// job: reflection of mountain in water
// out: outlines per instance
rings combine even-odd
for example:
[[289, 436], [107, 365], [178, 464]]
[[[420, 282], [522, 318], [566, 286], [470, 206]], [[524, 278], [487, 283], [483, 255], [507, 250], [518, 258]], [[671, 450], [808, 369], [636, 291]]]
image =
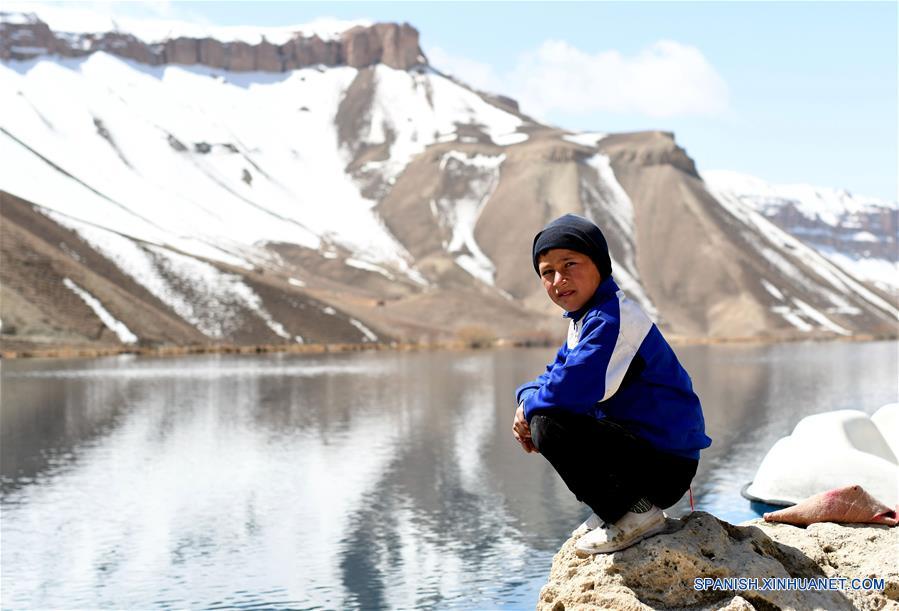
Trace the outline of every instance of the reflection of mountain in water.
[[[497, 604], [502, 600], [499, 590], [504, 581], [510, 577], [514, 586], [545, 573], [545, 567], [533, 563], [536, 549], [551, 555], [557, 544], [533, 526], [550, 524], [558, 518], [560, 506], [571, 516], [564, 523], [575, 520], [576, 503], [567, 499], [563, 484], [552, 477], [541, 459], [512, 453], [508, 471], [498, 455], [509, 456], [512, 397], [507, 383], [499, 393], [497, 365], [509, 365], [495, 355], [480, 354], [462, 359], [453, 355], [451, 376], [431, 378], [434, 385], [425, 382], [422, 398], [441, 408], [429, 408], [425, 426], [414, 436], [406, 439], [351, 521], [354, 526], [341, 542], [346, 550], [341, 563], [344, 587], [359, 600], [375, 601], [383, 608], [431, 606], [447, 602]], [[530, 493], [535, 480], [549, 483], [547, 503]], [[371, 576], [371, 581], [360, 580], [360, 574]]]
[[[115, 425], [121, 414], [123, 405], [135, 399], [114, 384], [99, 383], [88, 387], [74, 383], [41, 383], [37, 381], [31, 384], [2, 384], [2, 425], [0, 429], [0, 483], [4, 495], [52, 468], [72, 460], [72, 452], [80, 445], [103, 434]], [[3, 362], [4, 374], [14, 370], [22, 363], [11, 363]], [[36, 364], [36, 368], [58, 366], [58, 363]], [[77, 362], [73, 365], [90, 366], [88, 361]], [[44, 452], [33, 452], [32, 448], [49, 448]], [[35, 363], [27, 363], [25, 367], [34, 367]]]

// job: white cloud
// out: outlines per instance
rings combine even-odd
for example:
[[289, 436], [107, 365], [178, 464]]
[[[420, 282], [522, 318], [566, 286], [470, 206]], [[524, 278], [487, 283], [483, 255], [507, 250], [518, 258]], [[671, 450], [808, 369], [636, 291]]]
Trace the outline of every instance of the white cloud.
[[451, 55], [441, 48], [433, 47], [426, 51], [429, 63], [442, 72], [455, 77], [476, 89], [495, 92], [499, 79], [492, 67], [486, 63], [458, 56]]
[[518, 100], [523, 112], [542, 118], [553, 112], [582, 113], [599, 111], [640, 114], [654, 118], [666, 118], [688, 115], [717, 115], [727, 110], [729, 94], [726, 83], [698, 48], [673, 41], [661, 40], [633, 56], [625, 56], [613, 50], [592, 54], [582, 51], [563, 41], [545, 41], [537, 50], [522, 54], [513, 70], [498, 75], [488, 64], [447, 53], [440, 48], [429, 51], [429, 58], [435, 67], [452, 74], [477, 88], [511, 95]]
[[129, 32], [135, 32], [155, 28], [163, 34], [176, 21], [189, 22], [198, 26], [209, 25], [208, 20], [189, 8], [189, 5], [180, 5], [170, 0], [155, 0], [139, 2], [129, 2], [105, 0], [97, 0], [85, 2], [41, 2], [17, 0], [9, 0], [3, 3], [3, 10], [12, 12], [35, 13], [55, 31], [88, 32], [102, 32], [118, 29]]
[[49, 25], [52, 30], [60, 32], [104, 32], [116, 30], [129, 33], [147, 42], [155, 42], [181, 36], [197, 38], [212, 37], [224, 42], [238, 40], [257, 45], [263, 37], [276, 45], [291, 39], [298, 30], [308, 35], [316, 34], [325, 39], [333, 38], [352, 26], [367, 24], [367, 20], [344, 21], [326, 17], [317, 19], [309, 23], [278, 26], [219, 26], [214, 24], [190, 3], [171, 0], [155, 0], [148, 2], [136, 2], [101, 0], [86, 2], [45, 2], [14, 0], [5, 0], [0, 8], [12, 12], [34, 13]]

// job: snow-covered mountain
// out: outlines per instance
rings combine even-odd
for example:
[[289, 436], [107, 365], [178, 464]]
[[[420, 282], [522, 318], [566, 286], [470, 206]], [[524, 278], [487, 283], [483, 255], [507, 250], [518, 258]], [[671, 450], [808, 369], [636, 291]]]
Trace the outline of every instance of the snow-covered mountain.
[[773, 185], [755, 177], [731, 171], [709, 171], [703, 173], [703, 178], [717, 197], [744, 203], [787, 232], [813, 247], [831, 261], [859, 278], [885, 291], [895, 293], [899, 287], [899, 203], [855, 195], [841, 189], [824, 188], [801, 184], [791, 185]]
[[882, 334], [894, 331], [897, 311], [888, 297], [772, 224], [741, 198], [712, 196], [671, 133], [573, 134], [537, 123], [521, 113], [513, 101], [472, 90], [425, 63], [414, 28], [392, 24], [357, 25], [326, 40], [298, 29], [276, 43], [180, 38], [147, 42], [123, 33], [59, 33], [35, 17], [0, 17], [0, 150], [5, 166], [0, 176], [2, 328], [4, 345], [77, 343], [352, 342], [446, 338], [474, 325], [504, 338], [531, 339], [559, 332], [529, 262], [531, 237], [548, 219], [570, 210], [590, 216], [606, 230], [615, 263], [614, 277], [673, 334], [708, 337]]

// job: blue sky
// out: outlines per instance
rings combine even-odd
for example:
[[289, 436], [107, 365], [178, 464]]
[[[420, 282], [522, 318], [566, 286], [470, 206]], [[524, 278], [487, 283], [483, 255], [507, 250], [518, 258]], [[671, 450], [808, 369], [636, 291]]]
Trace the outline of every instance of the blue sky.
[[216, 25], [288, 25], [328, 17], [409, 22], [421, 32], [421, 45], [436, 68], [450, 72], [480, 88], [516, 97], [525, 112], [551, 124], [575, 130], [620, 131], [659, 129], [675, 132], [678, 141], [695, 160], [700, 170], [727, 169], [748, 173], [775, 183], [803, 183], [847, 189], [855, 193], [896, 200], [897, 188], [897, 2], [881, 2], [168, 2], [140, 3], [88, 3], [81, 6], [122, 15], [209, 22]]

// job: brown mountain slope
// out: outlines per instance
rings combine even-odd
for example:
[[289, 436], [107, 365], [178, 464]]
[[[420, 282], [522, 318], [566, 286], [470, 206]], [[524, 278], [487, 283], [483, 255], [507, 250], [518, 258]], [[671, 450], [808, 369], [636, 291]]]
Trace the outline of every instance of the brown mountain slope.
[[[98, 253], [78, 235], [44, 215], [32, 204], [0, 190], [0, 319], [2, 323], [1, 348], [14, 351], [63, 346], [119, 347], [123, 343], [100, 319], [96, 313], [63, 281], [67, 278], [101, 302], [107, 311], [140, 338], [138, 346], [179, 345], [226, 343], [249, 344], [294, 343], [297, 335], [312, 343], [354, 343], [366, 340], [367, 336], [344, 312], [292, 285], [283, 277], [219, 265], [222, 272], [244, 283], [259, 297], [262, 307], [283, 329], [280, 335], [254, 312], [239, 304], [210, 304], [208, 295], [190, 279], [172, 273], [167, 279], [170, 288], [198, 307], [226, 307], [227, 333], [211, 337], [186, 320], [146, 288], [137, 283], [114, 263]], [[375, 327], [380, 341], [390, 341], [394, 336]], [[325, 295], [340, 302], [334, 291], [324, 291]]]
[[843, 296], [834, 296], [835, 288], [829, 277], [833, 272], [822, 259], [821, 266], [811, 264], [799, 255], [799, 249], [788, 247], [773, 255], [775, 244], [758, 232], [754, 232], [712, 197], [696, 174], [692, 163], [670, 134], [652, 132], [612, 136], [600, 142], [598, 149], [609, 156], [617, 178], [633, 202], [636, 225], [637, 259], [644, 286], [669, 327], [680, 334], [719, 337], [771, 336], [794, 331], [776, 309], [784, 306], [776, 302], [762, 284], [763, 279], [774, 286], [789, 299], [798, 299], [848, 331], [864, 331], [887, 334], [896, 332], [895, 317], [874, 306], [849, 284]]
[[[472, 186], [478, 184], [477, 173], [447, 172], [445, 161], [449, 155], [461, 155], [473, 161], [479, 157], [505, 155], [497, 171], [497, 182], [480, 209], [474, 233], [477, 243], [494, 265], [495, 285], [535, 311], [551, 312], [529, 260], [532, 236], [550, 219], [570, 211], [591, 216], [606, 231], [620, 285], [631, 293], [642, 291], [661, 326], [673, 334], [691, 337], [803, 337], [859, 333], [894, 334], [896, 322], [888, 307], [877, 307], [856, 290], [856, 285], [822, 261], [811, 261], [797, 248], [761, 234], [711, 197], [697, 174], [693, 162], [668, 133], [617, 134], [601, 140], [597, 149], [562, 140], [557, 132], [548, 131], [533, 135], [527, 142], [502, 148], [483, 144], [435, 145], [411, 163], [378, 208], [394, 235], [423, 262], [441, 260], [448, 267], [459, 253], [446, 251], [449, 233], [431, 202], [472, 196]], [[606, 157], [614, 173], [613, 184], [596, 170], [597, 153]], [[824, 325], [818, 330], [802, 331], [792, 321], [798, 316]], [[626, 192], [630, 208], [615, 201], [615, 190]]]
[[74, 232], [61, 226], [37, 211], [31, 204], [4, 192], [0, 192], [0, 239], [3, 339], [7, 346], [13, 342], [56, 343], [94, 343], [104, 345], [117, 345], [118, 339], [74, 292], [64, 285], [63, 279], [68, 278], [100, 299], [110, 313], [119, 320], [128, 320], [128, 327], [140, 336], [145, 344], [162, 343], [183, 344], [206, 339], [197, 330], [171, 313], [155, 297], [124, 274], [112, 263], [94, 251]]

